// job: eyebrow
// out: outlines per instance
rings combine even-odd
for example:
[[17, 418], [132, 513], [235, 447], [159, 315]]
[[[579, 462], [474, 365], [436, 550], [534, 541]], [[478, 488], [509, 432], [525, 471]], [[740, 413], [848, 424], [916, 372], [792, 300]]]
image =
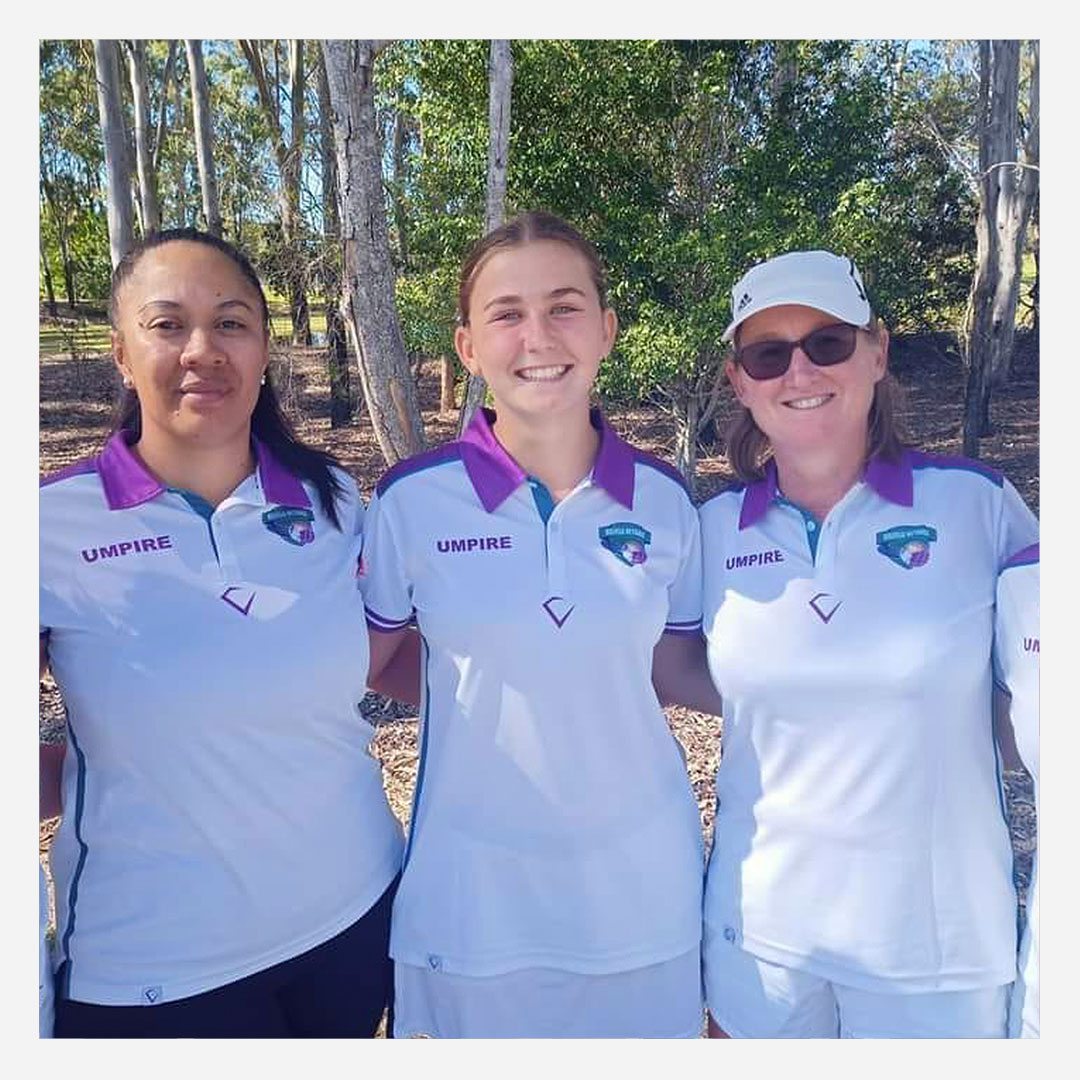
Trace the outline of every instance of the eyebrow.
[[[546, 299], [555, 299], [570, 294], [576, 294], [584, 298], [588, 295], [582, 290], [576, 287], [568, 286], [555, 289], [548, 293]], [[498, 304], [513, 303], [521, 303], [522, 297], [516, 294], [509, 294], [494, 298], [484, 305], [482, 310], [486, 310]]]
[[[156, 306], [176, 310], [182, 309], [183, 305], [174, 301], [162, 299], [156, 299], [145, 302], [137, 311], [143, 312], [146, 308]], [[254, 313], [252, 306], [242, 299], [227, 299], [215, 306], [219, 310], [232, 307], [242, 307]]]

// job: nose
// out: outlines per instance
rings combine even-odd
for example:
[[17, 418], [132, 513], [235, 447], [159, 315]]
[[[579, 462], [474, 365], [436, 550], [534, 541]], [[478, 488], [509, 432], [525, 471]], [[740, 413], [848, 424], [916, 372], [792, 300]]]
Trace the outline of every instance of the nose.
[[802, 381], [816, 374], [816, 366], [799, 344], [793, 347], [790, 365], [786, 374], [788, 381]]
[[551, 328], [545, 312], [536, 312], [526, 315], [522, 323], [522, 338], [525, 349], [530, 352], [537, 352], [549, 347], [552, 342]]
[[194, 326], [186, 342], [180, 358], [181, 365], [190, 366], [198, 364], [220, 365], [224, 363], [224, 353], [216, 342], [212, 330]]

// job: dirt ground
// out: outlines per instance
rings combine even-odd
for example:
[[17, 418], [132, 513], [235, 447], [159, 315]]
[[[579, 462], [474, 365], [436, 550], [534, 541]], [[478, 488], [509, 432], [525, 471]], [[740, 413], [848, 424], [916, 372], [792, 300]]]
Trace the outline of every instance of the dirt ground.
[[[106, 433], [115, 385], [110, 360], [102, 356], [72, 358], [70, 354], [41, 355], [40, 468], [44, 475], [97, 450]], [[893, 340], [891, 367], [905, 394], [903, 416], [911, 443], [934, 453], [959, 454], [965, 373], [955, 345], [946, 334]], [[384, 467], [361, 402], [354, 427], [330, 430], [326, 365], [318, 351], [277, 348], [274, 357], [275, 380], [285, 406], [306, 440], [332, 451], [358, 479], [363, 493], [370, 493]], [[1012, 379], [992, 403], [994, 434], [983, 441], [981, 459], [1005, 472], [1037, 515], [1039, 506], [1039, 374], [1037, 341], [1025, 336], [1018, 341]], [[394, 812], [407, 825], [417, 764], [416, 721], [392, 704], [370, 695], [364, 701], [364, 712], [380, 721], [373, 749], [382, 762], [387, 791]], [[720, 722], [686, 710], [670, 709], [668, 720], [684, 748], [707, 839], [711, 839], [713, 812], [712, 778], [719, 758]], [[1036, 832], [1030, 781], [1024, 773], [1006, 773], [1007, 799], [1021, 889], [1026, 887]], [[671, 422], [654, 408], [613, 409], [609, 416], [616, 429], [640, 446], [670, 460], [674, 440]], [[438, 413], [438, 366], [434, 361], [423, 366], [419, 383], [428, 443], [433, 446], [453, 438], [454, 417]], [[41, 741], [53, 744], [63, 739], [63, 706], [51, 678], [41, 682]], [[731, 479], [724, 458], [714, 449], [705, 448], [700, 465], [698, 495], [707, 498]], [[44, 851], [57, 822], [43, 822], [41, 837]], [[359, 397], [359, 382], [354, 376], [353, 391]]]

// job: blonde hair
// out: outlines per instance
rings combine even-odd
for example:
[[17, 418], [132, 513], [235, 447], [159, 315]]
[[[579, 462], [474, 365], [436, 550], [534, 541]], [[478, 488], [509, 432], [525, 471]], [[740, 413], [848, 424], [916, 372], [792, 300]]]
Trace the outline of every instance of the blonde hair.
[[[899, 461], [905, 442], [897, 414], [903, 391], [887, 370], [885, 374], [876, 384], [868, 417], [866, 461], [877, 455], [894, 462]], [[767, 436], [758, 426], [748, 408], [739, 402], [726, 434], [726, 450], [728, 459], [737, 478], [745, 484], [763, 479], [766, 464], [771, 456], [771, 446]], [[862, 329], [880, 339], [883, 327], [877, 316], [871, 315], [870, 320]], [[739, 333], [737, 329], [734, 343], [737, 348]]]

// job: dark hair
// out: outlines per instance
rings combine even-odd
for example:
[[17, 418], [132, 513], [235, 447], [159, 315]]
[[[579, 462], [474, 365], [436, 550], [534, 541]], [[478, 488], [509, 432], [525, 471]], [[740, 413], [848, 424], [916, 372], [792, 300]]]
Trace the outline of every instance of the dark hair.
[[[333, 455], [307, 445], [297, 437], [276, 396], [268, 369], [251, 416], [251, 431], [282, 465], [295, 475], [315, 485], [323, 512], [336, 528], [342, 528], [335, 501], [344, 495], [344, 485], [331, 469], [342, 467]], [[113, 271], [109, 304], [110, 324], [117, 331], [118, 298], [122, 287], [143, 255], [148, 251], [174, 241], [197, 243], [215, 249], [232, 261], [259, 297], [264, 330], [268, 338], [270, 330], [269, 308], [258, 276], [247, 257], [236, 247], [217, 236], [191, 228], [178, 228], [149, 233], [140, 239], [123, 257]], [[141, 433], [141, 410], [135, 389], [121, 387], [115, 406], [110, 427], [110, 435], [121, 429], [133, 432], [137, 440]]]
[[[901, 389], [887, 370], [885, 374], [875, 385], [868, 420], [866, 460], [878, 456], [893, 462], [898, 462], [905, 443], [897, 414]], [[729, 462], [737, 478], [744, 483], [751, 483], [763, 477], [765, 465], [771, 455], [768, 437], [757, 425], [749, 409], [740, 402], [726, 433], [726, 451]], [[876, 316], [872, 315], [865, 327], [859, 328], [880, 338], [883, 327]], [[734, 344], [737, 349], [740, 328], [736, 330]]]
[[602, 310], [608, 308], [606, 275], [595, 248], [574, 226], [556, 215], [546, 211], [537, 210], [524, 212], [486, 234], [471, 250], [462, 267], [459, 281], [458, 318], [461, 325], [468, 325], [471, 292], [477, 275], [489, 258], [500, 250], [518, 247], [536, 241], [549, 240], [563, 243], [581, 255], [587, 262]]

